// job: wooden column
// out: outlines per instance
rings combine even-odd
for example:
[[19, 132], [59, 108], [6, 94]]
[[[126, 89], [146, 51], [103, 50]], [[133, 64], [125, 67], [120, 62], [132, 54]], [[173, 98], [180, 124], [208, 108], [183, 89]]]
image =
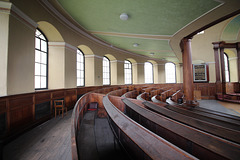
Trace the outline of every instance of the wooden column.
[[220, 54], [221, 68], [222, 83], [222, 94], [226, 94], [226, 83], [225, 70], [224, 55], [224, 42], [221, 42], [220, 45]]
[[219, 83], [220, 81], [220, 74], [219, 59], [219, 55], [218, 51], [219, 47], [219, 42], [213, 42], [212, 45], [213, 43], [214, 55], [215, 61], [215, 65], [216, 79], [216, 83]]
[[238, 57], [237, 62], [238, 76], [238, 81], [240, 84], [240, 42], [238, 42], [237, 45], [237, 59]]
[[191, 45], [191, 39], [189, 38], [184, 38], [181, 45], [183, 54], [182, 53], [183, 65], [183, 85], [185, 101], [184, 104], [185, 105], [193, 107], [197, 105], [197, 104], [194, 100], [194, 93], [193, 76], [192, 62]]

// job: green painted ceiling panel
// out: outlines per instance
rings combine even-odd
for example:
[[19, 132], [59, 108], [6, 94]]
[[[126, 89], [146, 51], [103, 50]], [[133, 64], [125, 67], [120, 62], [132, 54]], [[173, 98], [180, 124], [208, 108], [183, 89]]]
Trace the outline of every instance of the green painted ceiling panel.
[[240, 15], [238, 15], [238, 16], [233, 19], [233, 20], [228, 23], [228, 24], [225, 28], [222, 34], [222, 40], [231, 40], [229, 41], [233, 40], [237, 40], [237, 36], [239, 35], [240, 29]]
[[[96, 36], [104, 40], [104, 41], [111, 42], [110, 44], [111, 44], [114, 46], [129, 50], [171, 50], [168, 40], [162, 40], [144, 39], [133, 38], [125, 37], [112, 36], [100, 35], [94, 35]], [[133, 47], [134, 42], [135, 43], [137, 43], [140, 45], [137, 47]]]
[[[89, 32], [93, 32], [99, 38], [114, 46], [139, 54], [160, 59], [164, 57], [167, 59], [177, 60], [169, 45], [169, 40], [142, 39], [150, 35], [165, 35], [170, 37], [182, 28], [210, 10], [219, 5], [221, 3], [214, 0], [57, 0], [60, 4], [69, 14], [74, 19]], [[120, 13], [126, 13], [129, 15], [129, 19], [125, 21], [120, 20]], [[140, 34], [142, 38], [132, 38], [135, 34]], [[122, 35], [129, 35], [129, 37], [123, 37], [118, 34], [114, 35], [110, 33], [119, 33]], [[133, 47], [134, 42], [140, 44], [139, 47]], [[152, 52], [156, 53], [153, 56], [148, 54]]]
[[[136, 0], [138, 1], [128, 0], [58, 0], [65, 10], [78, 22], [86, 29], [90, 31], [115, 32], [125, 33], [144, 34], [171, 35], [175, 33], [180, 29], [186, 25], [206, 12], [220, 4], [218, 2], [211, 0], [143, 0]], [[125, 13], [129, 14], [129, 20], [125, 21], [121, 21], [119, 17], [121, 13]]]

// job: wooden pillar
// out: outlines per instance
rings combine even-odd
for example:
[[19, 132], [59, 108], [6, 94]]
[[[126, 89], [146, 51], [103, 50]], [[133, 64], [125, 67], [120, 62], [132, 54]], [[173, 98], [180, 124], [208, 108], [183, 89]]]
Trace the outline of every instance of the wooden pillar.
[[238, 57], [237, 62], [238, 76], [238, 81], [240, 84], [240, 42], [238, 42], [237, 45], [237, 59]]
[[219, 47], [219, 42], [213, 42], [212, 45], [213, 43], [214, 55], [215, 61], [215, 65], [216, 79], [216, 83], [219, 83], [220, 81], [220, 74], [219, 59], [219, 55], [218, 51]]
[[226, 83], [225, 70], [224, 55], [224, 42], [221, 42], [220, 45], [220, 54], [221, 68], [222, 83], [222, 94], [226, 94]]
[[184, 104], [185, 105], [193, 107], [197, 105], [197, 104], [194, 100], [194, 93], [193, 76], [192, 62], [191, 45], [191, 39], [189, 38], [184, 38], [181, 45], [183, 54], [182, 56], [183, 62], [183, 85], [185, 101]]

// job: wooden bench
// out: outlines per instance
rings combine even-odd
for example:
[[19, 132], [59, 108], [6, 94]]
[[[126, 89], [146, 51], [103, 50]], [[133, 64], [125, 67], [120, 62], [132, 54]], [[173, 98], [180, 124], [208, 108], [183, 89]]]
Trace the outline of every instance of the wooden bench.
[[175, 102], [176, 103], [178, 103], [178, 99], [183, 98], [184, 94], [183, 94], [182, 90], [179, 90], [177, 91], [173, 94], [171, 96], [171, 100]]
[[212, 114], [201, 112], [197, 112], [189, 109], [183, 108], [179, 107], [181, 106], [175, 106], [169, 105], [164, 107], [168, 108], [168, 109], [176, 112], [191, 117], [196, 118], [200, 120], [215, 124], [220, 126], [235, 130], [240, 131], [240, 125], [238, 121], [234, 121], [234, 120]]
[[126, 114], [130, 117], [137, 122], [168, 141], [172, 143], [191, 154], [200, 159], [239, 159], [240, 155], [240, 145], [221, 138], [197, 129], [193, 127], [184, 124], [155, 113], [145, 108], [139, 106], [133, 103], [131, 103], [130, 99], [125, 99], [121, 100], [126, 104]]
[[169, 110], [163, 106], [164, 107], [160, 107], [160, 106], [150, 102], [145, 101], [145, 102], [142, 103], [149, 109], [155, 112], [170, 118], [175, 120], [193, 127], [207, 132], [215, 135], [226, 139], [240, 144], [240, 132], [238, 131], [233, 130], [220, 126], [214, 125], [214, 124], [199, 120], [195, 118], [183, 115], [170, 110]]
[[150, 91], [150, 97], [152, 97], [156, 95], [159, 95], [163, 92], [167, 90], [166, 87], [164, 87], [162, 88]]
[[115, 135], [118, 139], [122, 145], [128, 153], [133, 159], [196, 159], [196, 158], [168, 142], [162, 138], [151, 132], [137, 123], [132, 120], [114, 106], [109, 99], [107, 94], [103, 99], [103, 103], [108, 114], [109, 120], [110, 125], [111, 125]]
[[149, 93], [145, 92], [140, 94], [137, 96], [138, 101], [139, 100], [144, 101], [149, 101], [150, 99]]
[[139, 94], [140, 93], [136, 90], [132, 90], [134, 91], [130, 91], [126, 92], [123, 96], [122, 94], [122, 97], [127, 98], [131, 98], [136, 99]]
[[163, 102], [158, 99], [160, 98], [156, 98], [160, 95], [156, 95], [151, 98], [152, 102], [157, 103], [163, 105], [163, 106], [168, 105], [166, 102]]
[[112, 91], [107, 94], [111, 95], [116, 96], [121, 96], [125, 94], [127, 91], [128, 93], [128, 89], [126, 88], [122, 88], [124, 89], [119, 89]]

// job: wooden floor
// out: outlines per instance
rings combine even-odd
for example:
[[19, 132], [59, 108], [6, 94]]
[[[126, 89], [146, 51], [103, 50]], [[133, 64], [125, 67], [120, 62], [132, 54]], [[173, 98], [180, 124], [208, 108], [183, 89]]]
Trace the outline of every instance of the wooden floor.
[[24, 134], [5, 146], [3, 152], [3, 160], [72, 160], [71, 145], [71, 115], [72, 110], [63, 118], [58, 116], [55, 120], [54, 118], [39, 126]]
[[230, 110], [239, 116], [240, 116], [240, 104], [233, 103], [227, 102], [219, 101], [217, 102], [226, 108]]
[[[22, 135], [10, 143], [5, 146], [3, 152], [3, 160], [72, 160], [71, 153], [71, 117], [72, 111], [68, 111], [68, 115], [63, 118], [59, 116], [55, 119], [54, 118], [39, 126]], [[207, 108], [211, 109], [225, 112], [226, 109], [236, 111], [235, 115], [240, 115], [239, 104], [236, 104], [211, 100], [207, 100], [199, 102]], [[210, 105], [213, 108], [209, 108]]]

